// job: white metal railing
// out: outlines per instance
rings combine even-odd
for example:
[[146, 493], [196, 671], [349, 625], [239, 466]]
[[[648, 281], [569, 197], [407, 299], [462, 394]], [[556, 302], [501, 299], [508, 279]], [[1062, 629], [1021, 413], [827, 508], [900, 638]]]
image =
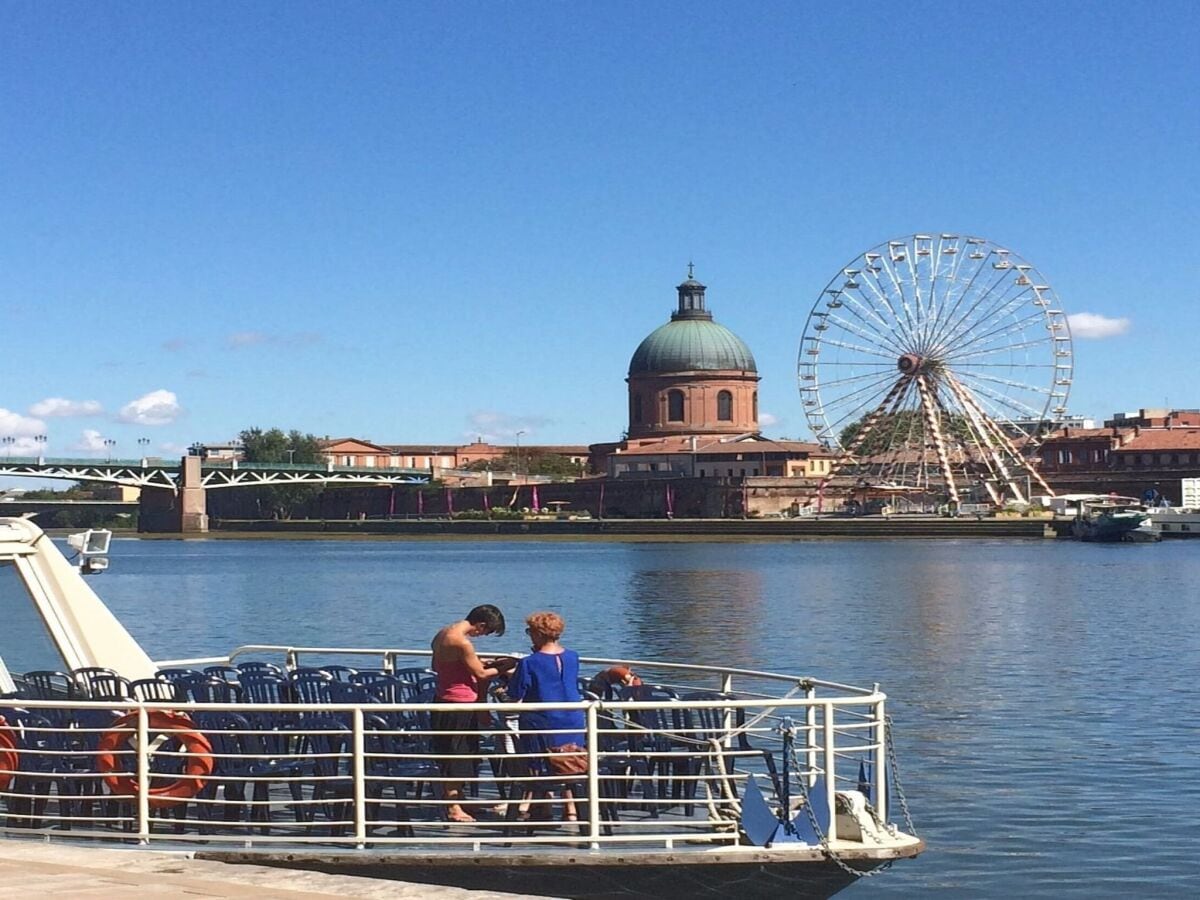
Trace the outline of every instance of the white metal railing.
[[[740, 799], [750, 776], [776, 801], [783, 777], [802, 779], [809, 788], [823, 778], [835, 789], [826, 792], [829, 841], [839, 840], [835, 791], [859, 788], [862, 769], [869, 770], [869, 791], [876, 814], [886, 822], [886, 725], [883, 693], [765, 673], [716, 667], [645, 663], [642, 667], [716, 676], [722, 696], [626, 701], [590, 700], [572, 704], [514, 703], [449, 704], [445, 703], [148, 703], [66, 700], [0, 699], [0, 788], [6, 832], [121, 840], [353, 846], [495, 846], [583, 841], [595, 849], [616, 845], [739, 844]], [[527, 746], [534, 733], [554, 747], [554, 732], [519, 731], [520, 714], [549, 709], [580, 710], [585, 721], [587, 772], [567, 778], [544, 769], [545, 754]], [[432, 751], [429, 713], [439, 710], [473, 710], [484, 716], [473, 778], [453, 778], [437, 765], [448, 758]], [[464, 807], [495, 812], [469, 826], [444, 820], [448, 801], [438, 786], [464, 781]], [[732, 689], [735, 673], [749, 681], [784, 682], [790, 689], [773, 698]], [[355, 653], [339, 649], [255, 647], [236, 651], [282, 650], [285, 656]], [[565, 823], [553, 814], [574, 801], [578, 821]], [[393, 660], [412, 651], [362, 651]], [[797, 743], [789, 754], [785, 742], [794, 732]]]

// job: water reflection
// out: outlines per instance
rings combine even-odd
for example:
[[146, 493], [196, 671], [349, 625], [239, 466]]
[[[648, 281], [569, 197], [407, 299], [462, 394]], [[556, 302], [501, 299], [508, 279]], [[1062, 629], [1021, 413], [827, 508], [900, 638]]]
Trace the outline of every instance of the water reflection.
[[755, 571], [720, 569], [685, 570], [675, 569], [657, 570], [641, 569], [630, 573], [626, 590], [629, 625], [639, 657], [655, 659], [665, 659], [713, 665], [721, 661], [752, 658], [754, 625], [762, 619], [762, 577]]

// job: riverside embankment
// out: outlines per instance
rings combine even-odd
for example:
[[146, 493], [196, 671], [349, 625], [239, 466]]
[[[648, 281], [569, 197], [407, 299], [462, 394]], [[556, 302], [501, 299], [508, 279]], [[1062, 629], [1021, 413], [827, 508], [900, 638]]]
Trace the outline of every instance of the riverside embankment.
[[801, 539], [808, 538], [1012, 538], [1035, 539], [1058, 536], [1053, 520], [1017, 518], [950, 518], [927, 516], [767, 519], [502, 519], [496, 520], [438, 519], [270, 520], [222, 519], [212, 523], [213, 534], [228, 533], [247, 537], [249, 533], [273, 536], [334, 535], [414, 537], [507, 538], [524, 537], [582, 539], [625, 538], [661, 540], [699, 538]]

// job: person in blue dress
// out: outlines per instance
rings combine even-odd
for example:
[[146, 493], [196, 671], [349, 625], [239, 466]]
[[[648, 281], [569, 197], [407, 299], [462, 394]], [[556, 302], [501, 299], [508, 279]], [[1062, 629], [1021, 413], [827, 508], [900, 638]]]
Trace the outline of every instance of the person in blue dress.
[[[508, 683], [508, 695], [513, 700], [529, 702], [578, 702], [582, 699], [578, 687], [579, 659], [577, 652], [565, 648], [559, 641], [566, 627], [563, 618], [552, 612], [538, 612], [528, 616], [526, 631], [530, 638], [533, 652], [519, 661]], [[540, 710], [521, 713], [519, 719], [522, 752], [531, 756], [528, 761], [531, 775], [550, 774], [545, 757], [552, 749], [572, 745], [581, 748], [585, 746], [585, 715], [582, 709]], [[577, 819], [571, 790], [564, 790], [565, 818], [569, 821]]]

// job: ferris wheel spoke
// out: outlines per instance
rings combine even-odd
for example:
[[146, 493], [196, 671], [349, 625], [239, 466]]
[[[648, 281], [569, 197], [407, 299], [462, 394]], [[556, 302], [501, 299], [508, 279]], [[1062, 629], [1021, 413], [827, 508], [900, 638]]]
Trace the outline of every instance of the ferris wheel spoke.
[[1023, 392], [1042, 394], [1048, 396], [1053, 396], [1055, 391], [1051, 388], [1036, 386], [1010, 379], [1002, 378], [992, 374], [963, 372], [963, 374], [981, 381], [1003, 385], [1016, 388]]
[[844, 330], [852, 333], [858, 337], [868, 341], [876, 341], [884, 345], [896, 356], [902, 355], [903, 351], [899, 344], [895, 343], [891, 336], [886, 336], [878, 332], [869, 332], [859, 328], [853, 324], [831, 314], [826, 321], [832, 320]]
[[[865, 325], [873, 321], [878, 327], [872, 329], [882, 340], [886, 340], [894, 346], [898, 353], [903, 352], [900, 348], [904, 341], [903, 330], [897, 327], [898, 323], [894, 321], [890, 322], [881, 316], [879, 310], [875, 308], [868, 296], [862, 292], [861, 283], [858, 288], [859, 294], [852, 294], [848, 291], [842, 295], [853, 302], [853, 307], [849, 306], [844, 307], [853, 313]], [[862, 309], [865, 304], [865, 317]]]
[[[995, 328], [988, 332], [976, 334], [966, 334], [955, 346], [955, 352], [959, 354], [975, 349], [979, 349], [1012, 336], [1025, 336], [1032, 328], [1044, 326], [1044, 317], [1039, 313], [1033, 313], [1023, 319], [1017, 320]], [[1044, 343], [1049, 339], [1043, 336], [1038, 342]], [[950, 358], [947, 354], [944, 358]]]
[[[862, 416], [863, 409], [872, 409], [885, 404], [888, 396], [897, 386], [896, 378], [890, 378], [886, 381], [876, 382], [835, 398], [828, 403], [821, 405], [822, 416], [825, 421], [826, 429], [839, 428]], [[829, 419], [831, 412], [836, 418]]]
[[976, 264], [971, 270], [971, 277], [958, 294], [954, 305], [944, 317], [942, 327], [934, 336], [935, 343], [940, 342], [942, 332], [952, 323], [956, 321], [956, 317], [963, 301], [969, 296], [982, 269], [982, 263], [987, 261], [984, 256], [982, 260], [975, 260]]
[[[944, 344], [953, 341], [955, 335], [970, 328], [975, 321], [976, 315], [982, 316], [990, 313], [992, 306], [991, 302], [996, 289], [1004, 280], [1007, 270], [1001, 270], [1001, 274], [997, 276], [995, 280], [978, 290], [976, 296], [970, 306], [960, 314], [956, 320], [947, 322], [947, 327], [944, 331], [944, 336], [938, 338], [938, 344]], [[987, 300], [987, 305], [980, 309]]]
[[[985, 322], [1002, 322], [1007, 316], [1015, 315], [1029, 292], [1027, 288], [989, 312], [987, 320], [981, 318], [969, 324], [964, 323], [955, 333], [944, 336], [938, 343], [942, 346], [953, 345], [960, 349], [968, 345], [963, 343], [968, 338], [979, 340], [978, 336], [973, 337], [971, 332]], [[1038, 322], [1044, 322], [1046, 317], [1043, 312], [1037, 311], [1017, 321], [1024, 322], [1028, 326]], [[1000, 331], [999, 327], [986, 334], [994, 334]]]
[[935, 359], [939, 359], [949, 364], [963, 360], [971, 359], [980, 354], [987, 354], [1000, 350], [1012, 350], [1019, 349], [1023, 346], [1045, 347], [1047, 336], [1030, 337], [1037, 334], [1042, 325], [1037, 322], [1019, 322], [993, 331], [989, 334], [968, 336], [971, 340], [961, 341], [952, 353], [944, 352], [935, 355]]
[[[997, 409], [1004, 409], [1018, 413], [1024, 417], [1039, 419], [1044, 415], [1045, 407], [1037, 408], [1011, 396], [1003, 394], [984, 384], [975, 384], [973, 392], [977, 397], [982, 396], [991, 400]], [[968, 380], [977, 381], [977, 377], [959, 373], [959, 377], [964, 381]], [[1009, 418], [1009, 415], [1002, 418]]]
[[873, 384], [885, 384], [894, 382], [896, 377], [895, 369], [889, 369], [886, 373], [877, 372], [864, 373], [815, 383], [809, 387], [800, 389], [803, 391], [815, 391], [822, 390], [827, 391], [832, 388], [853, 383], [860, 383], [868, 380]]
[[1003, 290], [998, 293], [996, 289], [1004, 279], [1004, 274], [970, 307], [953, 327], [945, 331], [938, 339], [939, 345], [955, 344], [964, 334], [968, 333], [984, 321], [999, 321], [1007, 314], [1009, 306], [1015, 308], [1019, 306], [1023, 298], [1031, 289], [1027, 286], [1010, 298], [1007, 293], [1014, 285], [1005, 285]]
[[[896, 297], [900, 303], [906, 325], [914, 343], [916, 339], [917, 324], [914, 320], [912, 311], [909, 305], [908, 299], [895, 266], [897, 259], [893, 248], [890, 243], [888, 257], [880, 260], [896, 292]], [[908, 252], [905, 248], [905, 259]]]
[[995, 347], [977, 350], [969, 353], [955, 354], [949, 354], [942, 357], [943, 362], [947, 364], [953, 364], [956, 368], [962, 365], [964, 360], [974, 359], [989, 356], [1000, 353], [1008, 353], [1017, 350], [1035, 347], [1045, 347], [1048, 342], [1046, 338], [1035, 339]]
[[881, 281], [879, 273], [887, 268], [880, 253], [870, 252], [865, 255], [866, 264], [864, 268], [866, 275], [864, 282], [886, 311], [893, 331], [898, 337], [902, 343], [912, 344], [914, 340], [911, 329], [911, 323], [906, 323], [896, 310], [888, 296], [888, 291]]
[[888, 359], [892, 358], [891, 354], [884, 352], [880, 350], [830, 339], [819, 338], [815, 339], [820, 346], [827, 345], [862, 353], [872, 356]]
[[827, 426], [834, 427], [846, 424], [857, 416], [861, 416], [862, 408], [869, 408], [887, 395], [883, 388], [889, 386], [887, 382], [875, 382], [841, 393], [827, 401], [822, 401], [819, 396], [804, 401], [806, 406], [810, 406]]

